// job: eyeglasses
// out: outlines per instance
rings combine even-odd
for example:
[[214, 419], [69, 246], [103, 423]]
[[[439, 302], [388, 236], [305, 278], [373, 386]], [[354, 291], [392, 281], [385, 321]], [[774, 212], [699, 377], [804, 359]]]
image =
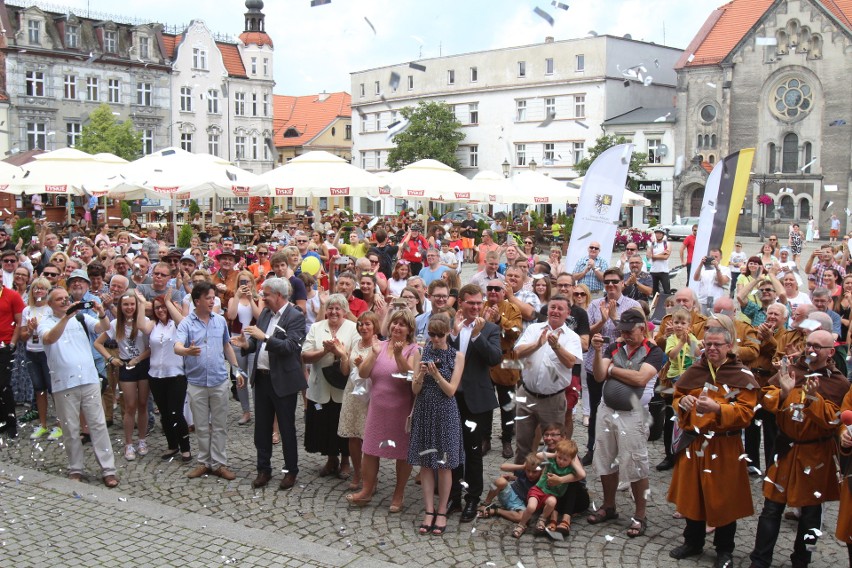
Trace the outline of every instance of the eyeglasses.
[[428, 334], [430, 338], [442, 338], [446, 336], [446, 333], [441, 333], [429, 331]]
[[777, 238], [770, 238], [767, 240], [772, 241], [777, 241]]
[[591, 250], [600, 250], [600, 247], [593, 246], [589, 246], [588, 249]]
[[524, 241], [524, 244], [532, 245], [534, 243], [531, 241]]
[[45, 272], [43, 272], [42, 275], [47, 278], [51, 278], [58, 277], [59, 275], [59, 273], [49, 272], [51, 273]]
[[269, 254], [268, 252], [264, 251], [258, 251], [257, 254], [259, 256], [265, 256]]
[[449, 298], [449, 295], [445, 294], [430, 294], [429, 297], [433, 299], [440, 300], [444, 300]]
[[156, 272], [153, 273], [154, 276], [164, 277], [168, 277], [172, 276], [168, 273]]
[[627, 248], [626, 251], [629, 252], [637, 252], [638, 250], [638, 248]]
[[222, 237], [221, 241], [228, 241], [232, 242], [234, 241], [233, 237]]
[[573, 295], [575, 297], [584, 297], [587, 295], [586, 293], [581, 291], [582, 292], [574, 292]]
[[611, 280], [604, 280], [604, 284], [607, 285], [613, 285], [613, 286], [617, 285], [621, 283], [621, 280], [615, 280], [609, 279]]
[[477, 301], [467, 301], [465, 302], [467, 305], [474, 306], [479, 306], [483, 305], [483, 302], [481, 301], [475, 302]]
[[372, 264], [379, 264], [379, 260], [370, 260], [369, 262]]
[[562, 289], [566, 288], [570, 288], [574, 286], [574, 284], [568, 283], [557, 283], [557, 288]]
[[297, 239], [296, 242], [299, 243], [306, 243], [309, 241], [306, 239]]
[[704, 345], [705, 349], [711, 348], [720, 349], [728, 345], [728, 343], [716, 342], [706, 342], [705, 340]]
[[774, 292], [774, 289], [772, 288], [763, 288], [759, 291], [764, 293], [767, 292]]
[[487, 286], [486, 289], [489, 292], [498, 292], [504, 289], [502, 286]]
[[371, 277], [375, 276], [376, 273], [372, 271], [364, 271], [360, 273], [362, 277], [364, 276]]
[[404, 295], [400, 297], [405, 300], [415, 300], [418, 299], [413, 296], [409, 295]]
[[1, 261], [5, 264], [17, 263], [19, 261], [15, 258], [6, 258]]
[[833, 345], [829, 346], [825, 346], [817, 344], [811, 343], [807, 343], [805, 344], [806, 348], [811, 349], [817, 350], [818, 349], [825, 349], [834, 348], [834, 346]]

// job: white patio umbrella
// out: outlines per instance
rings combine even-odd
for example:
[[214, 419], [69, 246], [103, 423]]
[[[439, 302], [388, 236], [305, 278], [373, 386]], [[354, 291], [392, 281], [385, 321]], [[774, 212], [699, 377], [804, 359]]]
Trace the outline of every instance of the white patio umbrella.
[[485, 192], [478, 190], [469, 179], [439, 161], [431, 159], [424, 159], [413, 163], [390, 175], [392, 188], [391, 192], [395, 197], [416, 200], [429, 200], [451, 202], [484, 201], [486, 197]]
[[22, 177], [26, 172], [22, 168], [4, 161], [0, 161], [0, 191], [5, 190], [7, 186]]
[[[651, 201], [638, 193], [633, 192], [625, 188], [621, 205], [622, 207], [629, 206], [635, 206], [640, 205], [647, 206], [651, 206]], [[580, 192], [585, 176], [582, 176], [566, 182], [569, 189], [569, 196], [568, 201], [574, 203], [579, 200]]]
[[25, 193], [30, 195], [38, 193], [73, 195], [84, 195], [84, 185], [89, 182], [100, 179], [114, 173], [127, 162], [121, 158], [110, 154], [95, 156], [73, 148], [64, 148], [34, 156], [35, 160], [26, 164], [22, 169], [26, 172], [23, 177], [12, 181], [4, 191], [12, 193]]
[[501, 195], [496, 195], [492, 203], [539, 205], [553, 204], [564, 204], [568, 199], [568, 189], [565, 183], [539, 173], [526, 170], [507, 179], [511, 187]]
[[335, 197], [370, 197], [375, 198], [380, 195], [380, 188], [387, 185], [386, 181], [381, 180], [378, 176], [352, 165], [344, 159], [325, 151], [311, 151], [297, 157], [286, 164], [264, 173], [258, 177], [269, 186], [269, 197], [302, 197], [306, 198]]

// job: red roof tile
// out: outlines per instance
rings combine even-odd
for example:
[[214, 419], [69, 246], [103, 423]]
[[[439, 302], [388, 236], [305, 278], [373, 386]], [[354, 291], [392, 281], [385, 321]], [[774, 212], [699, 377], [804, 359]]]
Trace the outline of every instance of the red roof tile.
[[183, 35], [171, 35], [163, 34], [163, 41], [165, 53], [163, 54], [164, 58], [174, 60], [174, 56], [177, 46], [182, 40]]
[[267, 45], [274, 48], [271, 38], [264, 32], [251, 32], [245, 31], [238, 38], [246, 45], [254, 44], [260, 46]]
[[[314, 138], [327, 127], [338, 117], [351, 117], [351, 95], [345, 92], [337, 92], [324, 95], [326, 100], [320, 100], [321, 95], [312, 95], [297, 97], [281, 95], [273, 95], [273, 116], [274, 142], [276, 147], [288, 147], [303, 146]], [[291, 128], [295, 129], [299, 136], [285, 137], [284, 134]]]
[[[753, 27], [775, 0], [733, 0], [711, 13], [676, 65], [676, 69], [688, 66], [697, 66], [717, 64], [726, 58], [734, 48]], [[852, 0], [816, 0], [843, 25], [852, 31]]]
[[233, 44], [215, 42], [222, 55], [225, 67], [230, 77], [236, 77], [247, 78], [247, 74], [237, 46]]

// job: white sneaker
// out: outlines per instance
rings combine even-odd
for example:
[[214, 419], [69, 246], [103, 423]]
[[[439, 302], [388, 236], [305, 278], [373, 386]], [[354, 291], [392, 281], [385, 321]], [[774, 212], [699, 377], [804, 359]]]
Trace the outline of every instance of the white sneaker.
[[139, 456], [144, 456], [148, 454], [148, 449], [146, 439], [140, 439], [137, 444], [137, 448], [136, 450]]
[[125, 459], [129, 461], [135, 460], [136, 456], [136, 452], [134, 446], [131, 444], [127, 444], [126, 447], [124, 454]]

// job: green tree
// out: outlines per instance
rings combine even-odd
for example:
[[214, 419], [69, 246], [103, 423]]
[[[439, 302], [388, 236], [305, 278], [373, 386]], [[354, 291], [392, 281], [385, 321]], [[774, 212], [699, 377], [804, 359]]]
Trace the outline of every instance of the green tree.
[[137, 132], [130, 121], [118, 122], [107, 104], [103, 104], [90, 114], [88, 123], [83, 127], [81, 137], [76, 147], [80, 150], [92, 154], [106, 152], [114, 154], [129, 161], [139, 158], [142, 154], [142, 142], [141, 133]]
[[423, 159], [435, 159], [457, 170], [461, 167], [455, 155], [459, 144], [466, 137], [460, 130], [462, 125], [455, 117], [450, 106], [443, 102], [428, 102], [420, 101], [417, 107], [406, 107], [401, 109], [400, 113], [403, 118], [408, 120], [410, 124], [405, 131], [392, 137], [396, 145], [388, 154], [387, 165], [392, 171], [396, 171], [411, 163]]
[[[611, 147], [628, 142], [624, 137], [612, 135], [602, 135], [595, 142], [595, 144], [588, 149], [584, 158], [575, 164], [574, 169], [581, 176], [585, 175], [593, 162], [598, 156]], [[647, 164], [648, 154], [634, 151], [631, 157], [630, 164], [628, 170], [628, 184], [630, 189], [634, 191], [638, 188], [638, 180], [646, 178], [644, 168]]]

